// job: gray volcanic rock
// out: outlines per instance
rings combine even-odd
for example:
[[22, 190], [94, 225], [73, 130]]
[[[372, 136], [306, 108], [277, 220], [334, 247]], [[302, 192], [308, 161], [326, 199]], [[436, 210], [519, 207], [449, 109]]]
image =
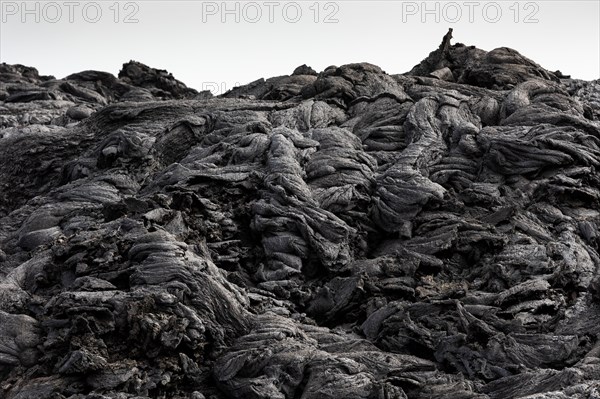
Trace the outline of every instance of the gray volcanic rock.
[[515, 50], [505, 47], [498, 48], [488, 52], [459, 43], [451, 46], [450, 41], [452, 37], [452, 29], [450, 29], [437, 50], [431, 52], [429, 56], [411, 70], [408, 75], [433, 76], [443, 80], [455, 81], [461, 83], [495, 89], [511, 89], [516, 85], [533, 78], [538, 78], [558, 82], [561, 74], [549, 72], [533, 61], [520, 54]]
[[139, 62], [131, 61], [124, 64], [118, 76], [119, 79], [126, 83], [129, 83], [137, 87], [142, 87], [150, 90], [155, 97], [180, 99], [185, 98], [191, 98], [198, 94], [196, 90], [189, 88], [184, 84], [174, 78], [171, 74], [164, 70], [153, 69]]
[[486, 51], [450, 43], [450, 33], [440, 47], [408, 74], [390, 75], [370, 63], [331, 66], [319, 74], [304, 64], [288, 76], [261, 79], [217, 97], [190, 89], [166, 72], [135, 62], [125, 63], [119, 76], [88, 70], [58, 80], [21, 65], [0, 65], [0, 398], [44, 398], [291, 398], [422, 399], [429, 398], [526, 399], [594, 398], [600, 394], [600, 181], [596, 170], [600, 165], [600, 81], [586, 82], [548, 71], [509, 48]]

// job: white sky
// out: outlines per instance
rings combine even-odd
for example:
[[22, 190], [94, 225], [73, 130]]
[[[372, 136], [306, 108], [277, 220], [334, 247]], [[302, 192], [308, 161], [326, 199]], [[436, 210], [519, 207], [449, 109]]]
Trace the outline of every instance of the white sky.
[[[319, 72], [328, 66], [364, 61], [378, 65], [388, 73], [405, 73], [436, 48], [449, 27], [454, 27], [454, 43], [459, 42], [488, 50], [503, 46], [512, 47], [552, 71], [558, 69], [574, 77], [591, 80], [600, 78], [600, 1], [513, 1], [380, 1], [281, 1], [231, 2], [146, 0], [142, 1], [80, 1], [68, 0], [27, 2], [0, 0], [0, 62], [17, 63], [36, 67], [41, 73], [61, 77], [87, 69], [103, 70], [117, 75], [123, 63], [133, 59], [154, 67], [168, 70], [178, 79], [197, 90], [210, 89], [217, 94], [239, 83], [244, 84], [259, 78], [290, 74], [298, 65], [307, 64]], [[125, 23], [126, 16], [132, 13], [137, 22]], [[329, 14], [331, 23], [324, 23]], [[226, 9], [235, 11], [226, 15]], [[302, 14], [296, 18], [298, 8]]]

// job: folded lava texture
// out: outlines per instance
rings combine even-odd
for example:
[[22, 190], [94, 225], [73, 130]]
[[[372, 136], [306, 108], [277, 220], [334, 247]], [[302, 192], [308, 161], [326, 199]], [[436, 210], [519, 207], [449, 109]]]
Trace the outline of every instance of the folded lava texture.
[[58, 80], [21, 65], [0, 64], [0, 398], [13, 399], [241, 398], [246, 399], [411, 399], [598, 398], [600, 394], [600, 117], [600, 81], [581, 81], [546, 69], [508, 47], [487, 51], [451, 42], [451, 31], [436, 50], [408, 73], [391, 75], [368, 63], [329, 67], [319, 74], [304, 64], [290, 75], [258, 80], [217, 97], [188, 88], [168, 73], [131, 61], [116, 76], [88, 70]]

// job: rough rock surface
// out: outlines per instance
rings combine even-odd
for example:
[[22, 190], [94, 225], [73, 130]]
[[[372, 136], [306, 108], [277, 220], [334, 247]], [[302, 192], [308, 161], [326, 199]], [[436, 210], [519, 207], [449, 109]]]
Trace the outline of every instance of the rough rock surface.
[[118, 76], [90, 70], [58, 80], [21, 65], [0, 65], [0, 398], [124, 399], [129, 398], [332, 398], [383, 399], [453, 398], [592, 399], [600, 396], [600, 174], [600, 81], [586, 82], [548, 71], [510, 48], [487, 51], [451, 43], [449, 32], [438, 49], [406, 75], [389, 75], [370, 63], [333, 66], [318, 74], [304, 64], [290, 76], [262, 79], [218, 97], [193, 91], [167, 73], [131, 61]]

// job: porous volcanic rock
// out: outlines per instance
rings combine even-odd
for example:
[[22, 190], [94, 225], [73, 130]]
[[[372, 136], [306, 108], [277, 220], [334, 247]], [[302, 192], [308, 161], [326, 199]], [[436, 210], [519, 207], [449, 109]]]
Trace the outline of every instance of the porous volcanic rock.
[[368, 63], [333, 66], [319, 73], [303, 64], [290, 75], [258, 80], [217, 97], [190, 89], [166, 72], [131, 61], [116, 77], [106, 72], [84, 71], [58, 80], [21, 65], [0, 65], [0, 399], [244, 398], [461, 399], [588, 399], [600, 396], [600, 122], [600, 81], [585, 82], [549, 71], [509, 48], [486, 51], [450, 42], [450, 31], [440, 46], [410, 72], [393, 76]]

